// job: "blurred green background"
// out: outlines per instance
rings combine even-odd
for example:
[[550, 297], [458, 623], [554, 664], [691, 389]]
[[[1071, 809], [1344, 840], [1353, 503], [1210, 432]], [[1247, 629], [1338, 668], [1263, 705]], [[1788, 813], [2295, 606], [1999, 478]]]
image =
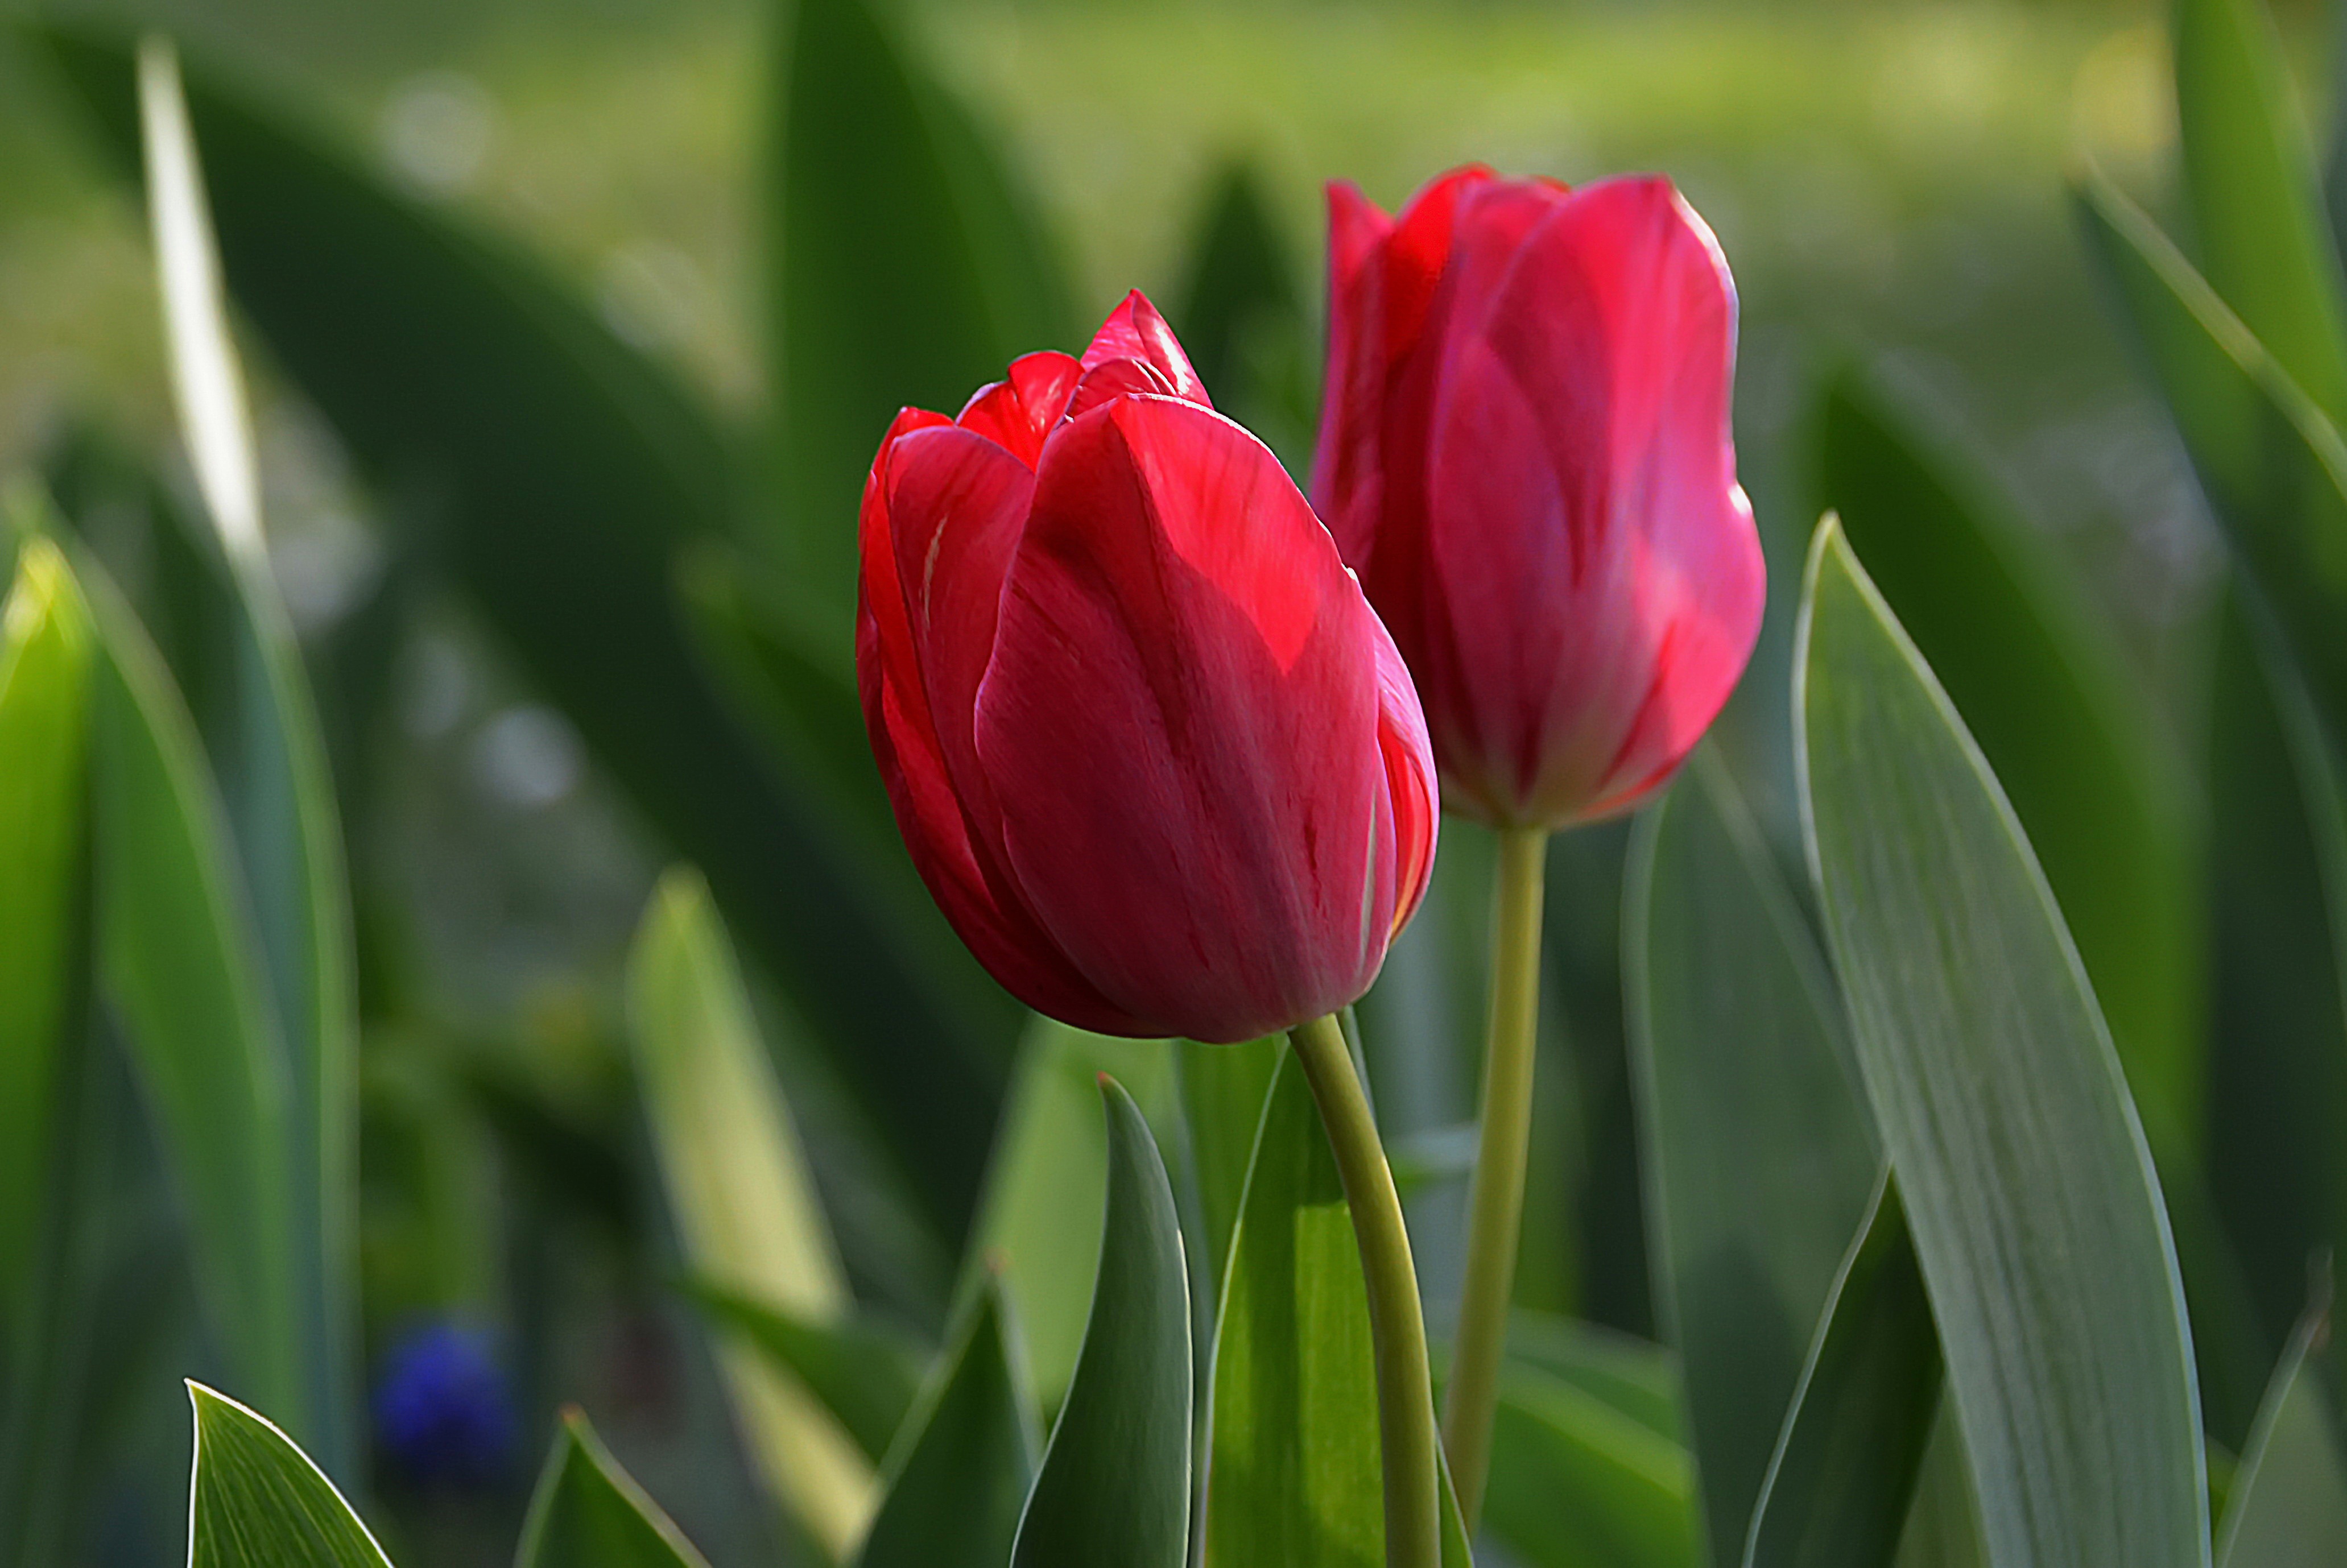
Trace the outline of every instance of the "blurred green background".
[[[1389, 206], [1442, 168], [1471, 159], [1577, 180], [1623, 169], [1666, 170], [1718, 232], [1742, 289], [1739, 456], [1784, 589], [1808, 530], [1804, 430], [1819, 375], [1855, 362], [1994, 475], [2077, 567], [2135, 654], [2180, 743], [2198, 727], [2197, 670], [2219, 556], [2167, 419], [2128, 370], [2075, 241], [2061, 175], [2083, 153], [2160, 208], [2174, 136], [2160, 8], [2146, 4], [1623, 4], [928, 3], [904, 13], [912, 46], [1005, 141], [1093, 321], [1133, 285], [1178, 309], [1219, 182], [1235, 164], [1260, 181], [1278, 245], [1317, 320], [1321, 180], [1348, 177]], [[370, 996], [400, 999], [367, 1020], [363, 1257], [371, 1353], [417, 1320], [456, 1313], [498, 1328], [532, 1424], [565, 1398], [584, 1401], [630, 1466], [720, 1564], [750, 1560], [763, 1532], [700, 1339], [673, 1301], [620, 1034], [620, 963], [665, 854], [464, 605], [435, 595], [390, 649], [395, 743], [374, 747], [368, 814], [348, 823]], [[48, 8], [150, 23], [337, 131], [409, 191], [456, 209], [543, 257], [612, 328], [746, 424], [764, 400], [757, 193], [777, 8], [748, 0], [176, 0], [142, 6]], [[142, 215], [27, 56], [0, 39], [0, 472], [39, 459], [68, 428], [96, 425], [180, 485]], [[1527, 1300], [1650, 1333], [1613, 992], [1621, 835], [1598, 831], [1559, 848], [1544, 1129], [1522, 1291]], [[272, 559], [302, 632], [317, 646], [373, 601], [387, 561], [368, 495], [335, 441], [251, 341]], [[784, 1049], [784, 1072], [861, 1293], [917, 1317], [942, 1301], [948, 1260], [896, 1242], [886, 1183], [862, 1187], [858, 1134], [835, 1082]], [[1454, 1129], [1473, 1106], [1466, 1052], [1389, 1047], [1369, 1042], [1389, 1132]], [[1765, 816], [1784, 835], [1782, 594], [1772, 594], [1772, 631], [1729, 728]], [[520, 1502], [516, 1487], [401, 1500], [403, 1528], [456, 1562], [499, 1556]], [[1396, 952], [1412, 1008], [1474, 1013], [1472, 917], [1427, 927]], [[1253, 420], [1292, 463], [1308, 452], [1313, 345], [1274, 343]], [[1455, 1183], [1419, 1200], [1430, 1296], [1443, 1297], [1455, 1265]], [[1479, 908], [1482, 845], [1449, 829], [1442, 902]], [[2310, 87], [2330, 56], [2314, 6], [2279, 8]], [[109, 1552], [144, 1562], [179, 1521], [125, 1509]], [[158, 1400], [149, 1448], [158, 1474], [181, 1462], [180, 1411]], [[1433, 1026], [1386, 1037], [1440, 1042], [1462, 1031]]]

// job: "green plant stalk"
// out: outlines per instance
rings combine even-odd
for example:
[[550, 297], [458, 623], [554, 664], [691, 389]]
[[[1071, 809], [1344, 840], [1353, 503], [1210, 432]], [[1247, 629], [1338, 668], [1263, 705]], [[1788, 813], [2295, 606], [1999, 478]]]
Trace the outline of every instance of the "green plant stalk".
[[1388, 1568], [1439, 1568], [1440, 1540], [1439, 1441], [1432, 1403], [1430, 1359], [1414, 1265], [1400, 1204], [1368, 1102], [1340, 1026], [1333, 1014], [1292, 1030], [1291, 1041], [1320, 1113], [1347, 1197], [1367, 1284], [1378, 1396]]
[[1500, 832], [1489, 1028], [1482, 1081], [1478, 1152], [1471, 1184], [1469, 1235], [1455, 1350], [1446, 1399], [1443, 1436], [1463, 1522], [1471, 1534], [1477, 1524], [1486, 1481], [1498, 1384], [1518, 1249], [1532, 1102], [1545, 861], [1549, 829], [1518, 826]]

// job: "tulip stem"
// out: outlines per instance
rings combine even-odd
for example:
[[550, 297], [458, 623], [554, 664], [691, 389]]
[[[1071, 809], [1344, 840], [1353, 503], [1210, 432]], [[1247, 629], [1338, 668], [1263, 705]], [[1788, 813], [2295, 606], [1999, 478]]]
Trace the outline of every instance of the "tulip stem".
[[1397, 1192], [1368, 1101], [1338, 1021], [1332, 1014], [1300, 1026], [1290, 1032], [1295, 1053], [1317, 1102], [1348, 1200], [1366, 1280], [1378, 1393], [1388, 1568], [1439, 1568], [1440, 1553], [1439, 1441], [1433, 1409], [1428, 1346], [1410, 1245]]
[[1498, 1384], [1518, 1249], [1533, 1089], [1547, 829], [1508, 828], [1500, 832], [1492, 966], [1477, 1156], [1471, 1183], [1469, 1237], [1455, 1348], [1445, 1407], [1443, 1434], [1463, 1521], [1471, 1534], [1479, 1516], [1486, 1481]]

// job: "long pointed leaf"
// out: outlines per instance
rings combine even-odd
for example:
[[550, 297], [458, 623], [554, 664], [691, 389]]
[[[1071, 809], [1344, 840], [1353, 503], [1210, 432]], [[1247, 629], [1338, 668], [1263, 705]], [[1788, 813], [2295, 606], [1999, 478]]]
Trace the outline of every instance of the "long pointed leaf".
[[1485, 1507], [1485, 1531], [1532, 1568], [1693, 1568], [1705, 1560], [1693, 1466], [1686, 1450], [1579, 1386], [1513, 1363], [1503, 1371]]
[[196, 1432], [190, 1508], [189, 1568], [391, 1568], [380, 1546], [327, 1478], [279, 1428], [257, 1412], [201, 1385], [190, 1383]]
[[1268, 1037], [1234, 1046], [1184, 1044], [1175, 1047], [1174, 1062], [1183, 1121], [1189, 1135], [1192, 1171], [1198, 1191], [1211, 1284], [1219, 1300], [1268, 1096], [1286, 1044], [1281, 1038]]
[[1000, 1282], [989, 1277], [979, 1290], [888, 1460], [883, 1501], [856, 1559], [856, 1568], [998, 1568], [1009, 1558], [1036, 1466], [1037, 1434]]
[[1716, 750], [1705, 749], [1665, 802], [1645, 815], [1634, 841], [1624, 920], [1625, 987], [1657, 1286], [1670, 1337], [1679, 1351], [1713, 1559], [1737, 1560], [1818, 1320], [1872, 1191], [1881, 1159], [1850, 1061], [1847, 1025], [1819, 951]]
[[1094, 1297], [1102, 1231], [1096, 1221], [1110, 1178], [1109, 1147], [1097, 1108], [1099, 1075], [1108, 1072], [1142, 1107], [1169, 1147], [1174, 1143], [1174, 1043], [1100, 1037], [1038, 1016], [1026, 1033], [992, 1161], [969, 1266], [989, 1261], [999, 1269], [1026, 1345], [1037, 1394], [1046, 1412], [1059, 1408], [1079, 1359]]
[[324, 742], [291, 621], [267, 562], [260, 508], [260, 479], [240, 368], [223, 312], [213, 234], [173, 51], [152, 37], [141, 46], [138, 66], [147, 183], [182, 434], [228, 560], [236, 672], [232, 735], [214, 747], [288, 1053], [291, 1196], [294, 1205], [306, 1402], [302, 1422], [314, 1457], [331, 1473], [354, 1465], [356, 1018], [354, 958], [342, 844]]
[[2292, 1337], [2276, 1369], [2231, 1491], [2219, 1537], [2218, 1561], [2222, 1568], [2317, 1568], [2347, 1561], [2347, 1456], [2311, 1357], [2328, 1336], [2328, 1307], [2311, 1312]]
[[[231, 291], [291, 375], [394, 498], [384, 520], [409, 532], [470, 597], [528, 673], [572, 719], [600, 761], [682, 855], [705, 866], [732, 921], [789, 993], [916, 1183], [932, 1223], [957, 1242], [971, 1214], [1016, 1011], [980, 974], [925, 902], [893, 899], [859, 868], [825, 815], [746, 731], [707, 667], [671, 584], [680, 548], [728, 529], [736, 506], [729, 439], [679, 386], [619, 342], [538, 267], [445, 212], [389, 190], [350, 157], [251, 104], [190, 65], [186, 89]], [[138, 145], [129, 55], [118, 42], [52, 30], [41, 35], [126, 169]]]
[[777, 1368], [805, 1385], [876, 1466], [883, 1460], [920, 1390], [920, 1364], [913, 1346], [903, 1337], [851, 1319], [824, 1323], [720, 1285], [696, 1284], [688, 1292], [704, 1312], [747, 1340]]
[[1993, 1563], [2206, 1568], [2209, 1520], [2191, 1354], [2172, 1245], [2144, 1136], [2076, 953], [2012, 809], [1952, 705], [1829, 518], [1813, 545], [1797, 647], [1797, 733], [1809, 852], [1869, 1094], [1898, 1179], [1941, 1336]]
[[2347, 608], [2347, 440], [2149, 219], [2106, 181], [2090, 173], [2074, 190], [2090, 249], [2100, 262], [2151, 378], [2164, 396], [2209, 506], [2257, 589], [2281, 624], [2323, 710], [2335, 729], [2347, 725], [2347, 641], [2335, 634]]
[[2216, 968], [2216, 1050], [2210, 1062], [2209, 1140], [2211, 1199], [2234, 1245], [2260, 1325], [2255, 1368], [2248, 1377], [2231, 1440], [2242, 1442], [2269, 1366], [2288, 1342], [2306, 1299], [2308, 1259], [2328, 1250], [2337, 1260], [2347, 1239], [2347, 1149], [2338, 1132], [2347, 1114], [2347, 800], [2337, 758], [2296, 671], [2254, 609], [2229, 592], [2217, 630], [2209, 734]]
[[1757, 1506], [1743, 1561], [1751, 1568], [1876, 1568], [1892, 1561], [1905, 1527], [1940, 1405], [1942, 1365], [1929, 1301], [1895, 1188], [1886, 1178], [1872, 1214], [1845, 1262]]
[[65, 559], [53, 543], [36, 538], [24, 547], [0, 615], [0, 1323], [21, 1313], [29, 1291], [50, 1150], [77, 924], [75, 892], [85, 846], [86, 757], [91, 641], [86, 607]]
[[2260, 0], [2176, 0], [2172, 46], [2183, 180], [2202, 270], [2216, 291], [2332, 422], [2347, 421], [2347, 278], [2327, 223], [2307, 130], [2293, 93], [2282, 46]]
[[1105, 1073], [1100, 1081], [1108, 1119], [1108, 1184], [1099, 1271], [1081, 1357], [1018, 1531], [1011, 1568], [1178, 1568], [1186, 1561], [1190, 1504], [1193, 1378], [1188, 1280], [1177, 1212], [1162, 1159], [1139, 1106]]
[[1383, 1561], [1385, 1547], [1376, 1374], [1366, 1286], [1343, 1188], [1308, 1087], [1292, 1059], [1282, 1053], [1263, 1112], [1216, 1318], [1206, 1491], [1204, 1562], [1214, 1568], [1272, 1560], [1298, 1568], [1341, 1568]]
[[94, 688], [95, 849], [97, 959], [102, 992], [123, 1023], [193, 1242], [195, 1268], [211, 1327], [241, 1386], [277, 1409], [307, 1412], [300, 1341], [298, 1216], [291, 1197], [287, 1062], [223, 807], [187, 710], [143, 630], [105, 577], [86, 559], [77, 564], [101, 650]]
[[2013, 801], [2077, 944], [2157, 1149], [2188, 1148], [2198, 1123], [2205, 962], [2192, 840], [2177, 757], [2157, 736], [2141, 686], [2131, 680], [2116, 638], [2037, 533], [2004, 507], [1876, 388], [1847, 373], [1827, 386], [1817, 426], [1818, 507], [1839, 512], [1850, 544], [1946, 689]]
[[517, 1568], [708, 1568], [704, 1559], [607, 1451], [582, 1414], [573, 1409], [564, 1413], [553, 1449], [536, 1491], [516, 1559]]
[[1074, 346], [1066, 284], [1016, 182], [969, 117], [905, 46], [881, 0], [797, 0], [785, 32], [771, 322], [774, 323], [780, 444], [788, 472], [785, 561], [823, 602], [852, 603], [856, 502], [873, 453], [896, 410], [907, 405], [952, 411], [1027, 350]]
[[[848, 1300], [835, 1246], [705, 884], [693, 873], [676, 869], [656, 887], [629, 967], [629, 1010], [641, 1091], [683, 1249], [696, 1273], [716, 1284], [823, 1321], [841, 1317]], [[774, 1491], [834, 1553], [844, 1552], [867, 1523], [875, 1498], [872, 1466], [807, 1389], [730, 1333], [720, 1337], [720, 1356], [736, 1407]]]

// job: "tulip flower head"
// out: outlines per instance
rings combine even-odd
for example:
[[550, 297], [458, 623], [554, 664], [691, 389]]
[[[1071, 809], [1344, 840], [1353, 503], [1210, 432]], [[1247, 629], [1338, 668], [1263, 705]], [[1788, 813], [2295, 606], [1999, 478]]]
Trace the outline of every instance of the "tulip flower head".
[[1398, 651], [1319, 520], [1269, 450], [1216, 412], [1163, 318], [1136, 292], [1110, 317], [1082, 357], [1032, 353], [973, 397], [957, 419], [910, 408], [897, 416], [876, 454], [862, 504], [857, 667], [867, 729], [905, 839], [923, 879], [960, 936], [1005, 988], [1040, 1011], [1097, 1032], [1231, 1041], [1286, 1029], [1346, 1005], [1365, 991], [1426, 887], [1439, 806], [1425, 721]]
[[1762, 558], [1749, 505], [1737, 481], [1728, 413], [1737, 316], [1733, 282], [1714, 237], [1665, 179], [1624, 177], [1573, 190], [1549, 179], [1505, 179], [1474, 167], [1444, 175], [1390, 219], [1344, 182], [1330, 185], [1330, 341], [1314, 499], [1406, 656], [1426, 708], [1447, 806], [1497, 826], [1558, 827], [1628, 810], [1665, 784], [1717, 713], [1750, 657], [1766, 598]]

